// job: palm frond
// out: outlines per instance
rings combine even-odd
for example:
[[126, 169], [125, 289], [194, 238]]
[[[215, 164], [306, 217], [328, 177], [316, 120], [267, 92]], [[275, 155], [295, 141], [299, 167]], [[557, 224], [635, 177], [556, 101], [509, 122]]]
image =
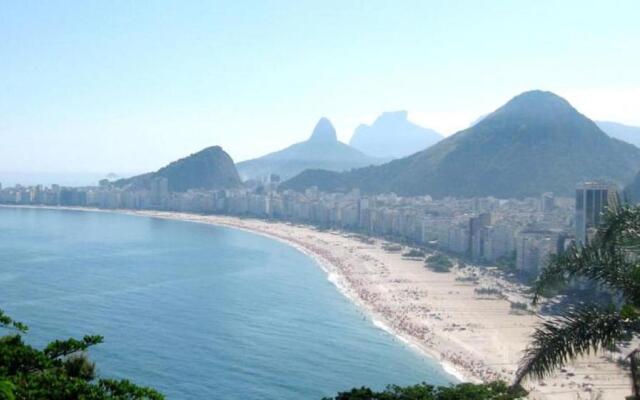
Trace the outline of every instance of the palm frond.
[[614, 205], [608, 209], [604, 216], [604, 224], [599, 228], [596, 238], [600, 246], [614, 247], [634, 252], [640, 252], [640, 207]]
[[555, 369], [580, 356], [588, 354], [613, 345], [620, 341], [628, 339], [631, 334], [639, 332], [639, 324], [637, 319], [625, 318], [613, 309], [605, 309], [594, 306], [585, 306], [571, 311], [559, 318], [547, 321], [534, 332], [531, 343], [526, 350], [516, 375], [515, 384], [519, 384], [527, 377], [543, 378]]
[[593, 281], [599, 285], [620, 293], [633, 304], [640, 305], [640, 266], [638, 262], [640, 253], [640, 207], [622, 206], [618, 204], [613, 204], [604, 215], [604, 222], [599, 229], [595, 238], [588, 244], [583, 246], [575, 245], [570, 248], [563, 254], [554, 256], [543, 270], [536, 283], [534, 290], [534, 304], [538, 301], [545, 288], [559, 280], [566, 280], [574, 278], [585, 278]]
[[627, 299], [635, 304], [640, 304], [640, 267], [634, 260], [630, 259], [625, 251], [618, 248], [605, 248], [595, 243], [583, 247], [572, 246], [565, 253], [551, 257], [550, 261], [540, 274], [535, 284], [533, 303], [537, 303], [545, 289], [551, 284], [559, 280], [565, 281], [576, 278], [586, 278], [599, 285], [620, 293]]
[[15, 400], [14, 392], [14, 386], [10, 381], [6, 380], [0, 380], [0, 399], [3, 400]]

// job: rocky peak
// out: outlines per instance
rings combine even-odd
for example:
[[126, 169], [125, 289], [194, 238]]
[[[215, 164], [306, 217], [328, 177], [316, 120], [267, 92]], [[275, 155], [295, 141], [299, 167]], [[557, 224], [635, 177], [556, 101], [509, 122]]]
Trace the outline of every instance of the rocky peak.
[[335, 129], [331, 123], [327, 118], [323, 117], [318, 121], [309, 140], [309, 141], [318, 142], [337, 142], [337, 137]]

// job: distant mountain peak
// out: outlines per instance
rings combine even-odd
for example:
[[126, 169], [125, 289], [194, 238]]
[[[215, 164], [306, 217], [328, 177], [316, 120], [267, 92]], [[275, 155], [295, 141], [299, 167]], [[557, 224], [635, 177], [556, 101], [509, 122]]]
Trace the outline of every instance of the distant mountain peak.
[[192, 153], [192, 155], [194, 154], [198, 154], [217, 153], [222, 152], [224, 151], [221, 146], [217, 145], [213, 146], [210, 146], [203, 149], [195, 153]]
[[329, 120], [323, 117], [316, 124], [312, 134], [308, 140], [293, 144], [283, 149], [255, 159], [243, 161], [238, 164], [238, 169], [243, 179], [252, 179], [265, 177], [271, 174], [279, 175], [284, 180], [294, 176], [307, 169], [322, 169], [338, 171], [344, 171], [359, 167], [363, 167], [384, 162], [387, 159], [381, 159], [367, 155], [348, 145], [337, 140], [335, 129]]
[[513, 98], [495, 112], [487, 117], [498, 114], [507, 113], [511, 113], [528, 116], [536, 118], [548, 118], [559, 113], [574, 113], [576, 111], [567, 100], [549, 91], [535, 90], [520, 93]]
[[398, 111], [384, 112], [376, 118], [372, 125], [362, 124], [356, 128], [350, 141], [351, 145], [366, 154], [382, 158], [400, 158], [423, 150], [442, 139], [441, 135], [431, 129], [420, 126], [409, 121], [407, 111], [402, 110]]
[[552, 92], [540, 90], [531, 90], [518, 94], [498, 109], [491, 113], [486, 113], [481, 115], [468, 125], [471, 128], [486, 120], [496, 116], [503, 116], [506, 114], [511, 114], [518, 117], [532, 118], [540, 120], [546, 119], [552, 115], [556, 115], [560, 112], [564, 113], [576, 111], [568, 101]]
[[330, 121], [326, 118], [322, 117], [318, 122], [315, 127], [309, 140], [315, 142], [337, 142], [337, 137], [335, 129]]
[[550, 91], [536, 90], [530, 90], [521, 93], [517, 95], [505, 104], [508, 105], [511, 103], [526, 102], [536, 103], [545, 102], [552, 102], [563, 105], [570, 106], [570, 105], [565, 99], [554, 93]]
[[167, 178], [170, 192], [184, 192], [190, 189], [224, 189], [240, 187], [242, 183], [232, 159], [220, 146], [210, 146], [188, 156], [172, 162], [156, 171], [116, 181], [115, 185], [123, 187], [128, 186], [135, 189], [149, 189], [151, 180], [157, 177]]
[[[635, 145], [636, 147], [640, 147], [640, 127], [632, 126], [610, 121], [595, 121], [599, 128], [605, 132], [609, 136], [626, 142]], [[638, 180], [639, 183], [638, 188], [640, 188], [640, 177]]]
[[[592, 121], [579, 112], [564, 99], [551, 92], [536, 90], [521, 93], [473, 126], [450, 136], [425, 150], [380, 166], [353, 170], [339, 174], [322, 175], [316, 171], [307, 171], [283, 184], [283, 188], [300, 189], [316, 186], [326, 191], [347, 190], [358, 188], [364, 193], [377, 193], [392, 192], [407, 196], [428, 194], [435, 197], [455, 196], [466, 197], [491, 196], [502, 198], [536, 196], [549, 191], [565, 196], [573, 193], [576, 183], [587, 180], [606, 180], [621, 184], [630, 181], [636, 171], [640, 170], [640, 149], [609, 137]], [[374, 136], [384, 138], [384, 150], [399, 141], [400, 128], [391, 130], [370, 128], [355, 134], [350, 143], [367, 153], [360, 143], [369, 136], [367, 143], [371, 143]], [[377, 136], [378, 131], [386, 134]]]

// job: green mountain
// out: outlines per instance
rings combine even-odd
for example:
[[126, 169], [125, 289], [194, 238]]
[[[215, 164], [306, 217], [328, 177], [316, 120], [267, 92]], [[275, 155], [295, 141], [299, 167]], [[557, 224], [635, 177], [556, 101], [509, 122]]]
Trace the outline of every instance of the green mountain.
[[640, 127], [630, 126], [614, 122], [606, 121], [594, 121], [598, 126], [602, 130], [609, 136], [626, 142], [635, 145], [636, 147], [640, 147]]
[[354, 168], [383, 163], [386, 159], [380, 159], [368, 156], [346, 144], [339, 142], [334, 128], [329, 120], [325, 118], [321, 118], [315, 127], [311, 136], [307, 141], [294, 144], [282, 150], [254, 159], [237, 163], [238, 170], [243, 179], [252, 179], [269, 176], [271, 174], [278, 174], [283, 180], [294, 176], [307, 169], [311, 168], [338, 171], [344, 171]]
[[325, 191], [343, 191], [358, 187], [365, 193], [394, 192], [401, 195], [431, 195], [435, 197], [456, 196], [495, 196], [501, 198], [535, 196], [548, 191], [561, 195], [571, 195], [579, 181], [600, 179], [622, 184], [631, 180], [640, 167], [640, 149], [608, 136], [598, 128], [596, 124], [578, 112], [565, 100], [551, 92], [531, 91], [517, 96], [470, 128], [463, 130], [416, 154], [379, 166], [360, 169], [340, 174], [314, 170], [305, 172], [284, 183], [281, 188], [301, 190], [314, 185]]
[[428, 128], [421, 127], [407, 120], [407, 111], [384, 112], [370, 125], [363, 124], [357, 127], [349, 143], [353, 147], [369, 155], [384, 158], [401, 158], [425, 149], [441, 140], [443, 136]]
[[625, 187], [623, 195], [624, 199], [632, 203], [640, 203], [640, 172], [638, 172], [632, 181]]
[[168, 179], [169, 191], [184, 192], [190, 189], [227, 189], [240, 187], [242, 183], [232, 159], [220, 146], [213, 146], [171, 163], [157, 171], [119, 180], [113, 183], [117, 186], [138, 189], [149, 189], [152, 178], [163, 177]]

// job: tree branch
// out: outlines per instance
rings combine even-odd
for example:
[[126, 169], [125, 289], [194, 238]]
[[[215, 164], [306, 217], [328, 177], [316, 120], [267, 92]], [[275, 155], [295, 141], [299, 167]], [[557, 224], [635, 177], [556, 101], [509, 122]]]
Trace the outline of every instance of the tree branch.
[[44, 351], [44, 352], [50, 359], [54, 359], [85, 350], [92, 346], [103, 342], [103, 337], [98, 335], [85, 335], [82, 340], [79, 340], [71, 338], [66, 340], [57, 340], [48, 344]]

